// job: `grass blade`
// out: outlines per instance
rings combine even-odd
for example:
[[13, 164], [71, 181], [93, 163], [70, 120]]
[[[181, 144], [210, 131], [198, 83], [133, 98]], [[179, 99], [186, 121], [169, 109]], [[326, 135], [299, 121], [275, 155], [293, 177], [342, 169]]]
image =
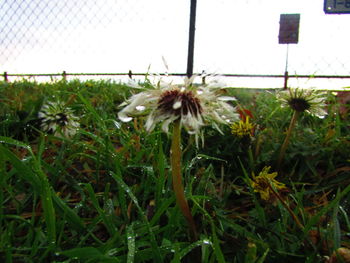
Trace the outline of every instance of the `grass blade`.
[[192, 201], [199, 210], [201, 210], [204, 215], [206, 216], [209, 221], [211, 227], [212, 235], [212, 245], [216, 259], [218, 263], [225, 263], [226, 261], [223, 253], [220, 246], [220, 242], [217, 236], [216, 231], [216, 227], [214, 222], [212, 218], [205, 209], [202, 208], [195, 199], [192, 199]]
[[164, 212], [167, 211], [168, 207], [175, 202], [175, 198], [173, 195], [172, 197], [166, 200], [163, 200], [160, 207], [159, 207], [154, 215], [151, 220], [150, 223], [151, 226], [155, 225], [156, 223]]
[[155, 236], [151, 228], [151, 226], [145, 214], [139, 204], [137, 199], [129, 187], [122, 179], [120, 174], [116, 174], [112, 172], [110, 174], [115, 180], [129, 196], [137, 208], [147, 227], [150, 235], [150, 238], [151, 246], [154, 252], [154, 260], [159, 263], [163, 262], [159, 247], [158, 247]]
[[116, 229], [112, 220], [107, 216], [105, 212], [100, 206], [95, 193], [91, 185], [92, 184], [86, 184], [86, 189], [89, 194], [92, 203], [95, 208], [103, 221], [106, 228], [111, 236], [114, 236], [116, 233]]
[[60, 198], [55, 194], [57, 193], [53, 193], [52, 196], [53, 201], [56, 207], [59, 208], [62, 213], [68, 220], [67, 220], [73, 228], [74, 228], [78, 231], [82, 231], [85, 230], [85, 226], [82, 219]]
[[29, 167], [13, 153], [5, 147], [1, 145], [0, 146], [0, 152], [4, 159], [8, 160], [13, 166], [17, 171], [18, 176], [28, 182], [32, 185], [36, 192], [40, 193], [42, 188], [42, 184], [37, 175], [33, 172], [31, 168]]
[[10, 161], [13, 166], [18, 172], [17, 174], [32, 185], [35, 191], [40, 195], [42, 203], [45, 220], [47, 226], [48, 238], [51, 247], [55, 243], [56, 239], [56, 219], [55, 210], [53, 206], [52, 197], [52, 193], [50, 185], [46, 176], [41, 169], [40, 162], [36, 159], [31, 150], [29, 146], [26, 147], [32, 155], [33, 163], [33, 170], [29, 165], [25, 165], [16, 155], [6, 148], [0, 144], [0, 151], [6, 159]]
[[309, 230], [316, 224], [317, 224], [322, 216], [337, 205], [341, 199], [343, 197], [348, 193], [350, 192], [350, 185], [348, 185], [342, 192], [338, 192], [338, 193], [335, 199], [331, 201], [328, 205], [323, 207], [317, 214], [312, 217], [311, 218], [307, 223], [304, 229], [304, 233], [305, 237], [307, 235]]
[[97, 248], [93, 247], [85, 247], [81, 248], [76, 248], [64, 251], [58, 254], [66, 256], [72, 259], [77, 259], [84, 260], [84, 262], [106, 262], [117, 263], [121, 262], [118, 259], [107, 256], [100, 252]]
[[127, 259], [127, 263], [132, 263], [134, 262], [135, 252], [135, 234], [133, 229], [133, 225], [132, 224], [128, 226], [126, 230], [127, 239], [128, 249]]
[[156, 182], [156, 191], [155, 196], [156, 204], [162, 203], [163, 202], [162, 198], [161, 198], [165, 183], [166, 179], [165, 168], [166, 170], [166, 158], [163, 151], [163, 145], [161, 141], [161, 135], [158, 135], [158, 147], [157, 160], [156, 165], [157, 165], [156, 169], [159, 175], [159, 177]]

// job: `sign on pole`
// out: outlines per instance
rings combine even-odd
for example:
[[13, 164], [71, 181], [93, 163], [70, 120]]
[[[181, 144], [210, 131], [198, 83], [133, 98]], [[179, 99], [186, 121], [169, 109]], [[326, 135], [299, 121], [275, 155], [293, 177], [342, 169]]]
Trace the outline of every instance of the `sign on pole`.
[[324, 0], [324, 12], [327, 14], [350, 14], [350, 0]]
[[284, 89], [287, 89], [288, 83], [288, 55], [289, 51], [288, 50], [289, 44], [297, 44], [299, 40], [299, 30], [300, 18], [300, 14], [281, 14], [280, 17], [280, 26], [278, 38], [279, 42], [279, 44], [287, 44], [286, 64], [285, 68], [284, 81]]
[[279, 44], [297, 44], [299, 39], [299, 32], [300, 14], [281, 14], [280, 17], [280, 21], [279, 40]]

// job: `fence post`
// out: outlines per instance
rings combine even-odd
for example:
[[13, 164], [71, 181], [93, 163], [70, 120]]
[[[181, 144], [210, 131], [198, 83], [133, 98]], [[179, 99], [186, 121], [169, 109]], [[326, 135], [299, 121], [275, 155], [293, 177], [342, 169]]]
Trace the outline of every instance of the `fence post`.
[[187, 72], [186, 74], [189, 79], [193, 74], [193, 69], [194, 49], [195, 31], [196, 11], [197, 0], [191, 0], [190, 12], [190, 16], [189, 35], [188, 53], [187, 66]]
[[3, 75], [5, 83], [6, 82], [8, 82], [8, 73], [5, 71]]
[[67, 77], [67, 75], [66, 71], [63, 71], [62, 76], [63, 80], [66, 81]]
[[284, 78], [284, 89], [287, 89], [288, 87], [288, 77], [289, 79], [288, 71], [285, 71]]

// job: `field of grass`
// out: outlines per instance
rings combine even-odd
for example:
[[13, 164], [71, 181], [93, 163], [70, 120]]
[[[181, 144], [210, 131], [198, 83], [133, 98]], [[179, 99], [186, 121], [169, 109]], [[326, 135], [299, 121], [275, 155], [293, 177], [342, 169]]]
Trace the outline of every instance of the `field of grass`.
[[[339, 105], [335, 95], [330, 92], [326, 94], [326, 117], [320, 118], [303, 113], [297, 119], [281, 162], [279, 162], [281, 151], [293, 113], [289, 107], [282, 107], [273, 92], [227, 88], [226, 93], [237, 98], [233, 103], [238, 109], [251, 115], [250, 120], [254, 128], [249, 136], [240, 137], [233, 135], [229, 126], [221, 127], [222, 133], [209, 126], [203, 128], [204, 146], [197, 147], [193, 138], [182, 130], [182, 174], [186, 197], [197, 228], [197, 238], [191, 237], [190, 228], [176, 201], [172, 185], [170, 153], [172, 135], [163, 132], [158, 125], [150, 134], [144, 129], [145, 117], [140, 116], [125, 124], [118, 119], [119, 105], [138, 89], [107, 81], [60, 81], [49, 84], [22, 81], [12, 83], [0, 82], [0, 262], [158, 262], [235, 262], [240, 263], [285, 262], [349, 262], [350, 250], [350, 120], [347, 114], [339, 114]], [[79, 127], [71, 137], [44, 131], [39, 113], [48, 101], [60, 101], [75, 114]], [[264, 169], [266, 173], [276, 176], [260, 191], [253, 182]]]

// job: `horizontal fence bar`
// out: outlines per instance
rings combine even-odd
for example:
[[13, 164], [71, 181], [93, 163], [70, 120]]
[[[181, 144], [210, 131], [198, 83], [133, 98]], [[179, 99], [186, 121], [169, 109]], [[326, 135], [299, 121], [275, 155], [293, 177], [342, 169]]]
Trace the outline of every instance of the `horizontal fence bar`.
[[[260, 78], [285, 78], [285, 74], [281, 75], [257, 74], [220, 74], [220, 76], [231, 77], [248, 77], [255, 78], [253, 77]], [[316, 78], [329, 78], [346, 79], [350, 79], [350, 75], [288, 75], [288, 78], [311, 78], [309, 79]]]
[[[28, 73], [17, 73], [11, 74], [13, 73], [4, 72], [3, 76], [6, 80], [9, 77], [48, 77], [71, 76], [130, 76], [128, 77], [137, 76], [158, 76], [156, 75], [163, 76], [179, 76], [179, 77], [188, 75], [185, 73], [135, 73], [130, 71], [127, 73], [69, 73], [65, 72], [61, 73], [40, 73], [36, 74]], [[234, 77], [253, 78], [285, 78], [285, 74], [227, 74], [213, 74], [212, 76]], [[350, 75], [288, 75], [288, 78], [308, 78], [312, 79], [315, 78], [319, 78], [350, 79]], [[210, 77], [210, 74], [194, 73], [195, 76]]]
[[41, 73], [35, 74], [29, 73], [16, 73], [12, 74], [10, 73], [4, 72], [3, 76], [12, 77], [49, 77], [70, 76], [144, 76], [151, 75], [172, 76], [186, 76], [186, 74], [184, 73], [156, 73], [158, 74], [150, 73], [135, 73], [131, 72], [125, 73], [69, 73], [65, 72], [61, 73]]
[[[55, 77], [60, 77], [65, 81], [69, 76], [73, 77], [92, 76], [99, 77], [97, 76], [105, 77], [122, 76], [127, 77], [131, 79], [138, 76], [152, 76], [152, 77], [156, 76], [163, 77], [161, 76], [176, 77], [185, 77], [188, 75], [185, 73], [135, 73], [129, 70], [129, 72], [121, 73], [71, 73], [64, 71], [61, 73], [12, 73], [4, 72], [3, 77], [5, 82], [9, 82], [11, 77], [25, 78], [46, 77], [50, 77], [53, 82]], [[283, 74], [231, 74], [226, 73], [222, 74], [209, 74], [204, 72], [200, 73], [193, 73], [193, 76], [201, 77], [202, 85], [206, 83], [207, 78], [216, 77], [238, 78], [259, 79], [257, 78], [274, 79], [284, 79], [284, 85], [276, 88], [288, 89], [288, 80], [293, 78], [300, 79], [326, 79], [330, 80], [332, 79], [345, 80], [350, 79], [350, 75], [305, 75], [307, 74], [299, 75], [295, 74], [290, 76], [287, 71]], [[349, 90], [348, 85], [340, 85], [335, 87], [329, 88], [328, 86], [322, 89], [329, 90]], [[259, 89], [263, 87], [255, 87]]]

